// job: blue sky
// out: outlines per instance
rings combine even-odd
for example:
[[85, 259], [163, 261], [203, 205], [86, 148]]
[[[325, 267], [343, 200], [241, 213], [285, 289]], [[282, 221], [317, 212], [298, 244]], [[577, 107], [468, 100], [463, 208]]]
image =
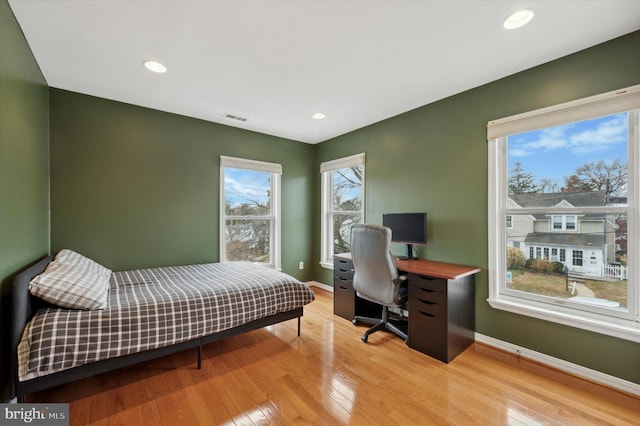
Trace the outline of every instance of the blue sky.
[[268, 205], [268, 192], [271, 188], [270, 179], [270, 173], [266, 172], [260, 172], [248, 170], [231, 168], [225, 168], [225, 199], [230, 201], [233, 207], [245, 203], [253, 204], [256, 200], [263, 205]]
[[564, 178], [573, 174], [576, 168], [586, 163], [602, 160], [609, 162], [619, 158], [623, 164], [627, 164], [627, 112], [589, 120], [522, 133], [510, 136], [508, 140], [508, 166], [510, 175], [515, 163], [521, 162], [524, 173], [531, 173], [535, 178], [536, 184], [541, 179], [552, 179], [559, 189], [565, 182]]

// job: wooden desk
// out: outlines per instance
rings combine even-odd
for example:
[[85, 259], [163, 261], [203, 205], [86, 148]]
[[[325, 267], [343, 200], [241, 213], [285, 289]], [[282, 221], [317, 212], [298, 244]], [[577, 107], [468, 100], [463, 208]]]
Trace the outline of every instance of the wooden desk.
[[[482, 269], [476, 267], [426, 260], [396, 260], [396, 265], [400, 273], [408, 274], [409, 293], [408, 298], [408, 346], [447, 363], [451, 361], [474, 341], [475, 323], [475, 274]], [[356, 315], [370, 315], [372, 307], [361, 302], [366, 302], [356, 296], [352, 286], [353, 266], [350, 253], [334, 256], [334, 313], [350, 320]], [[380, 316], [381, 309], [378, 305], [377, 312]]]

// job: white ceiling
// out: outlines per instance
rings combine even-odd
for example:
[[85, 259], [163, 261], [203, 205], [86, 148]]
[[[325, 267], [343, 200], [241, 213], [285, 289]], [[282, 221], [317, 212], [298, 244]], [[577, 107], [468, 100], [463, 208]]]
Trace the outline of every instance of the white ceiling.
[[[489, 1], [479, 0], [377, 1], [337, 0], [278, 1], [274, 0], [164, 1], [140, 0], [8, 0], [49, 86], [193, 117], [309, 143], [317, 143], [466, 90], [640, 29], [640, 0], [537, 0]], [[507, 15], [522, 7], [534, 9], [536, 16], [526, 27], [505, 31], [501, 24]], [[144, 59], [157, 59], [169, 68], [166, 74], [152, 74], [141, 65]], [[223, 117], [226, 113], [248, 118], [244, 123]], [[315, 120], [310, 116], [318, 111], [326, 114], [325, 120]]]

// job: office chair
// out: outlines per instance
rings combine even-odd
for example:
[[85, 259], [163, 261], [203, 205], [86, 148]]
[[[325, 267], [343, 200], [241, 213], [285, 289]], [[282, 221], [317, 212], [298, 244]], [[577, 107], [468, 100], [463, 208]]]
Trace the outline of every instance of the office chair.
[[369, 335], [377, 331], [386, 329], [401, 337], [407, 342], [407, 334], [389, 321], [389, 307], [402, 307], [407, 299], [408, 289], [406, 276], [399, 276], [390, 252], [391, 230], [384, 226], [369, 224], [354, 224], [351, 228], [351, 254], [354, 267], [353, 286], [358, 296], [382, 306], [382, 319], [356, 316], [353, 321], [354, 325], [361, 321], [375, 325], [367, 330], [361, 338], [363, 342], [367, 343]]

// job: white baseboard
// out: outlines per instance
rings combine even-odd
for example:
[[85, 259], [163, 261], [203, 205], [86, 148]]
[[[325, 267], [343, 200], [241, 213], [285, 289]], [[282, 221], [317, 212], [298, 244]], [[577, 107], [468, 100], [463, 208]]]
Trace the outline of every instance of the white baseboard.
[[334, 290], [333, 286], [331, 286], [321, 283], [314, 281], [310, 281], [306, 283], [310, 286], [314, 286], [319, 288], [333, 293], [335, 291]]
[[617, 377], [613, 376], [579, 365], [557, 358], [526, 348], [477, 333], [475, 333], [475, 337], [476, 341], [514, 354], [520, 357], [525, 358], [570, 374], [602, 385], [628, 393], [636, 396], [640, 396], [640, 385]]

